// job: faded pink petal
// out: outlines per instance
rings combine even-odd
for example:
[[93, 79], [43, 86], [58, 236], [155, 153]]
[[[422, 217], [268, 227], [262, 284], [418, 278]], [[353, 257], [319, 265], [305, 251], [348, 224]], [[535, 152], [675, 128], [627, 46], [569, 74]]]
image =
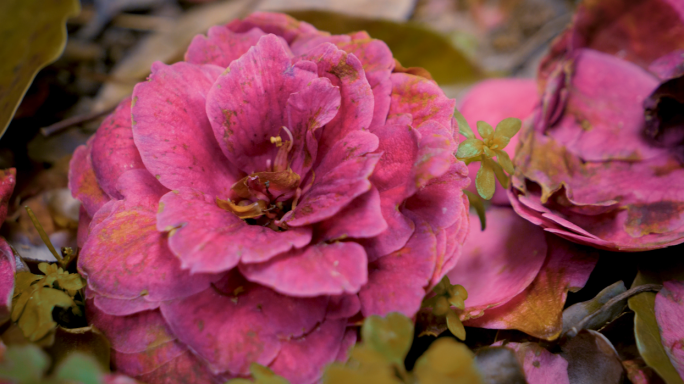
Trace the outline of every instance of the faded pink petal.
[[186, 351], [152, 371], [141, 375], [137, 377], [140, 381], [150, 384], [204, 384], [208, 383], [221, 384], [225, 383], [228, 378], [217, 377], [211, 374], [206, 368], [204, 363], [189, 351]]
[[233, 268], [240, 261], [247, 263], [262, 262], [293, 248], [300, 248], [308, 244], [311, 239], [311, 227], [295, 228], [282, 232], [277, 232], [269, 228], [247, 224], [232, 213], [225, 211], [218, 207], [213, 199], [200, 192], [185, 188], [171, 192], [161, 197], [161, 208], [157, 216], [157, 229], [169, 232], [168, 246], [179, 258], [182, 266], [194, 272], [218, 272]]
[[361, 301], [362, 312], [364, 316], [377, 315], [383, 316], [390, 312], [399, 312], [411, 317], [418, 311], [434, 269], [434, 261], [437, 246], [435, 235], [427, 222], [416, 218], [416, 230], [404, 247], [396, 252], [384, 256], [373, 262], [369, 266], [368, 284], [363, 287], [359, 293]]
[[360, 301], [358, 295], [354, 294], [345, 294], [341, 295], [331, 296], [329, 301], [326, 315], [326, 319], [334, 320], [339, 319], [345, 319], [350, 318], [357, 314], [360, 310]]
[[94, 171], [100, 186], [111, 198], [118, 199], [122, 198], [116, 188], [119, 177], [128, 170], [144, 168], [139, 152], [134, 143], [131, 125], [131, 97], [123, 100], [112, 114], [107, 117], [95, 134], [92, 143], [91, 157]]
[[231, 62], [239, 58], [258, 42], [259, 38], [264, 35], [264, 32], [257, 28], [252, 29], [243, 33], [237, 33], [232, 31], [224, 26], [215, 26], [208, 29], [207, 36], [201, 35], [197, 35], [192, 41], [185, 54], [185, 61], [194, 64], [213, 64], [225, 68], [229, 66]]
[[131, 376], [140, 376], [154, 371], [178, 357], [189, 351], [179, 342], [173, 340], [163, 344], [152, 347], [142, 352], [126, 353], [115, 350], [112, 350], [111, 357], [111, 364], [117, 371], [126, 373]]
[[[542, 266], [538, 275], [526, 289], [503, 305], [485, 311], [483, 316], [466, 321], [464, 325], [495, 329], [517, 329], [534, 337], [550, 340], [557, 338], [562, 330], [562, 311], [568, 291], [577, 291], [585, 284], [598, 259], [597, 254], [586, 247], [573, 244], [552, 235], [547, 235], [548, 257]], [[478, 314], [470, 313], [471, 317]]]
[[[131, 299], [146, 295], [153, 301], [166, 300], [191, 295], [204, 289], [217, 277], [213, 275], [193, 275], [180, 269], [180, 264], [169, 250], [165, 240], [166, 235], [156, 230], [156, 207], [149, 205], [150, 200], [158, 199], [162, 194], [142, 182], [136, 185], [131, 180], [130, 190], [139, 193], [116, 204], [113, 208], [110, 215], [100, 223], [91, 228], [91, 234], [81, 250], [78, 262], [79, 269], [88, 279], [89, 286], [98, 293], [109, 297]], [[147, 174], [148, 183], [158, 183], [151, 175]], [[137, 171], [128, 171], [132, 176], [143, 176]], [[125, 190], [121, 193], [126, 196]]]
[[99, 295], [93, 295], [93, 302], [96, 307], [105, 314], [117, 316], [125, 316], [144, 311], [155, 309], [159, 307], [159, 302], [147, 300], [147, 296], [142, 296], [132, 299], [119, 299], [107, 297]]
[[94, 215], [100, 207], [110, 200], [109, 197], [98, 184], [96, 176], [92, 165], [91, 154], [93, 138], [91, 138], [86, 145], [80, 146], [76, 149], [70, 162], [69, 171], [69, 188], [76, 199], [80, 200], [90, 217]]
[[149, 81], [138, 84], [134, 90], [132, 107], [133, 131], [134, 139], [146, 168], [167, 188], [191, 187], [215, 195], [226, 196], [229, 189], [237, 179], [238, 173], [225, 161], [217, 144], [205, 112], [205, 101], [211, 85], [221, 72], [221, 67], [193, 65], [181, 62], [169, 66], [159, 63], [154, 64]]
[[[340, 349], [345, 334], [346, 320], [326, 320], [312, 331], [300, 338], [294, 339], [284, 343], [279, 354], [270, 366], [275, 373], [294, 383], [309, 384], [318, 382], [321, 372], [326, 365], [335, 361]], [[304, 360], [306, 364], [301, 364]]]
[[415, 228], [414, 222], [399, 210], [405, 195], [404, 187], [380, 193], [381, 203], [381, 212], [387, 224], [387, 229], [375, 237], [363, 240], [363, 243], [366, 249], [369, 261], [373, 261], [382, 256], [387, 255], [404, 247], [411, 236], [414, 232]]
[[[249, 366], [253, 361], [266, 366], [274, 360], [285, 340], [305, 334], [324, 318], [328, 298], [323, 297], [306, 299], [292, 298], [280, 295], [266, 288], [231, 278], [223, 280], [212, 287], [196, 295], [162, 304], [161, 309], [165, 319], [179, 339], [207, 361], [214, 373], [227, 372], [234, 374], [247, 374]], [[235, 291], [239, 286], [243, 289]]]
[[[351, 242], [336, 242], [331, 244], [323, 243], [282, 254], [264, 263], [254, 264], [240, 264], [240, 271], [249, 280], [270, 287], [276, 291], [289, 296], [300, 297], [310, 297], [327, 294], [357, 293], [361, 287], [367, 282], [368, 276], [366, 253], [361, 245]], [[302, 280], [302, 276], [309, 277]]]
[[349, 203], [345, 209], [334, 216], [317, 224], [315, 228], [316, 236], [320, 241], [343, 240], [349, 238], [373, 238], [389, 228], [382, 214], [381, 208], [380, 195], [376, 188], [372, 186], [371, 190], [359, 196]]
[[427, 121], [434, 121], [446, 127], [451, 126], [451, 121], [455, 105], [455, 101], [446, 97], [443, 92], [434, 82], [419, 76], [403, 73], [394, 73], [391, 75], [392, 87], [391, 104], [389, 113], [390, 117], [397, 114], [403, 114], [407, 113], [411, 115], [413, 119], [412, 126], [417, 127]]
[[567, 368], [569, 363], [560, 355], [553, 354], [546, 349], [535, 343], [506, 343], [504, 346], [515, 351], [516, 357], [523, 369], [526, 379], [529, 384], [545, 384], [549, 383], [560, 384], [570, 384]]
[[681, 327], [684, 322], [684, 281], [665, 281], [662, 290], [656, 295], [655, 304], [655, 315], [660, 331], [663, 346], [671, 362], [681, 377], [684, 379], [684, 329]]
[[[463, 247], [461, 258], [448, 275], [452, 284], [459, 284], [466, 288], [468, 295], [466, 302], [466, 311], [480, 311], [504, 304], [527, 288], [539, 272], [547, 256], [546, 236], [542, 230], [517, 216], [512, 209], [492, 206], [487, 211], [487, 226], [484, 232], [477, 229], [472, 230]], [[479, 221], [476, 214], [470, 213], [470, 221]]]

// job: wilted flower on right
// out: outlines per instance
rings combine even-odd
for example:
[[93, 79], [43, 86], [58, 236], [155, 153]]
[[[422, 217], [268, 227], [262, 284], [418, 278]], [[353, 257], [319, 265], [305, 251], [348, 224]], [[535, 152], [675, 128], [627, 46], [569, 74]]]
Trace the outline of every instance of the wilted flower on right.
[[[684, 87], [681, 78], [684, 48], [684, 8], [674, 2], [659, 0], [648, 2], [652, 6], [644, 11], [621, 0], [610, 0], [599, 5], [587, 2], [580, 6], [572, 27], [560, 38], [542, 63], [539, 80], [544, 93], [539, 107], [520, 133], [515, 161], [516, 171], [512, 181], [511, 203], [518, 214], [548, 231], [570, 240], [604, 249], [623, 251], [639, 251], [660, 248], [684, 242]], [[630, 29], [647, 30], [653, 18], [661, 20], [664, 28], [680, 38], [653, 36], [644, 50], [643, 37], [622, 33]], [[612, 35], [624, 37], [619, 50], [604, 41], [616, 41]]]

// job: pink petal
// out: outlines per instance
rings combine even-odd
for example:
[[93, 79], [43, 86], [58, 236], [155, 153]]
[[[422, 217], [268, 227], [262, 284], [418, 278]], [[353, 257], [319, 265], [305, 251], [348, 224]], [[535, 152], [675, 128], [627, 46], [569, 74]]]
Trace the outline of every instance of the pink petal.
[[310, 24], [297, 20], [288, 15], [280, 13], [262, 12], [255, 12], [241, 20], [235, 20], [228, 24], [228, 28], [235, 32], [246, 32], [256, 27], [267, 33], [272, 33], [285, 39], [288, 44], [292, 43], [295, 39], [301, 35], [310, 34], [323, 34]]
[[[149, 202], [159, 198], [159, 194], [150, 196], [143, 193], [120, 202], [113, 209], [110, 215], [99, 224], [91, 228], [91, 233], [79, 255], [79, 270], [88, 276], [88, 284], [94, 290], [108, 297], [130, 299], [148, 295], [150, 301], [166, 300], [191, 295], [208, 287], [210, 282], [216, 280], [216, 275], [193, 275], [180, 269], [180, 263], [168, 249], [166, 235], [157, 231], [155, 208], [149, 206]], [[153, 189], [144, 190], [144, 183], [135, 187], [131, 187], [131, 191], [152, 193]], [[127, 173], [134, 173], [140, 176], [139, 169]], [[155, 179], [148, 175], [149, 180]]]
[[136, 353], [145, 351], [173, 341], [177, 338], [170, 331], [159, 311], [155, 310], [142, 312], [128, 316], [114, 316], [108, 315], [100, 311], [96, 306], [92, 305], [92, 300], [88, 300], [86, 307], [88, 321], [104, 334], [110, 342], [113, 349], [123, 353]]
[[[456, 160], [452, 153], [448, 153], [449, 157], [443, 160], [445, 164], [439, 164], [440, 170], [447, 166], [440, 176], [432, 178], [423, 185], [416, 183], [422, 187], [415, 194], [406, 200], [405, 208], [429, 223], [434, 229], [450, 227], [461, 217], [462, 207], [462, 191], [470, 182], [467, 176], [467, 168], [463, 162]], [[420, 175], [415, 179], [423, 179]]]
[[93, 304], [102, 312], [109, 315], [118, 316], [126, 316], [144, 311], [153, 310], [159, 307], [159, 302], [153, 302], [146, 299], [146, 296], [142, 296], [132, 299], [119, 299], [111, 298], [99, 295], [93, 295]]
[[136, 377], [143, 382], [149, 384], [206, 384], [211, 383], [218, 384], [225, 383], [227, 379], [222, 377], [217, 377], [211, 374], [203, 362], [195, 356], [190, 351], [186, 351], [151, 372]]
[[0, 237], [0, 322], [4, 322], [9, 319], [11, 311], [12, 300], [14, 292], [14, 280], [16, 269], [16, 265], [14, 253], [4, 238]]
[[269, 287], [288, 296], [303, 297], [310, 297], [327, 294], [357, 293], [361, 287], [367, 282], [368, 275], [366, 254], [362, 246], [353, 242], [336, 242], [331, 244], [323, 243], [282, 254], [264, 263], [254, 264], [240, 264], [240, 270], [247, 279]]
[[[457, 163], [453, 154], [457, 150], [458, 144], [453, 138], [453, 132], [437, 123], [433, 121], [428, 121], [417, 128], [421, 135], [420, 143], [420, 147], [415, 164], [413, 165], [411, 182], [418, 188], [425, 186], [428, 182], [445, 174], [453, 164]], [[460, 168], [460, 173], [468, 176], [464, 166]], [[466, 178], [462, 182], [466, 183], [463, 187], [467, 185]]]
[[684, 49], [678, 49], [656, 60], [649, 65], [648, 70], [657, 76], [662, 80], [666, 80], [680, 76], [684, 73]]
[[684, 330], [681, 325], [684, 324], [684, 281], [666, 281], [663, 285], [663, 289], [656, 295], [655, 304], [655, 315], [660, 330], [662, 343], [669, 358], [675, 368], [681, 377], [684, 378], [684, 336]]
[[327, 43], [337, 44], [351, 41], [351, 37], [348, 35], [335, 35], [313, 34], [304, 34], [296, 38], [290, 45], [291, 50], [296, 57], [307, 53], [311, 50], [322, 44]]
[[352, 132], [368, 129], [373, 117], [373, 94], [365, 75], [362, 65], [354, 55], [349, 54], [329, 43], [320, 45], [306, 54], [301, 59], [312, 61], [318, 65], [318, 76], [328, 78], [334, 85], [339, 86], [341, 95], [341, 105], [338, 113], [333, 120], [329, 122], [322, 131], [319, 141], [318, 158], [320, 163], [331, 150], [335, 144]]
[[[404, 189], [415, 188], [412, 184], [409, 186], [413, 165], [417, 160], [422, 136], [419, 131], [411, 127], [406, 119], [402, 120], [398, 119], [389, 121], [386, 125], [381, 128], [375, 129], [374, 134], [379, 138], [378, 152], [383, 153], [371, 178], [373, 185], [376, 186], [381, 193], [396, 188], [400, 188]], [[407, 196], [409, 192], [405, 192], [403, 198]]]
[[336, 143], [330, 150], [325, 159], [316, 170], [316, 177], [310, 190], [304, 193], [297, 207], [282, 219], [289, 225], [296, 227], [315, 223], [331, 217], [341, 210], [355, 198], [370, 190], [372, 185], [368, 179], [373, 171], [380, 157], [380, 154], [368, 154], [376, 149], [378, 141], [376, 136], [366, 131], [356, 131], [346, 136], [343, 140]]
[[387, 229], [376, 237], [365, 239], [361, 242], [366, 250], [369, 261], [373, 261], [398, 250], [405, 246], [415, 229], [414, 222], [403, 214], [400, 209], [405, 197], [405, 191], [403, 187], [399, 187], [385, 192], [380, 193], [381, 203], [381, 211], [387, 224]]
[[340, 346], [344, 338], [346, 326], [346, 319], [341, 320], [327, 320], [308, 334], [300, 338], [291, 340], [283, 344], [280, 352], [270, 367], [275, 373], [294, 383], [309, 384], [319, 382], [324, 368], [328, 364], [334, 362], [340, 350]]
[[99, 186], [112, 198], [118, 199], [123, 198], [116, 189], [118, 179], [124, 172], [134, 169], [144, 168], [139, 152], [134, 143], [131, 125], [131, 98], [127, 97], [119, 104], [114, 112], [105, 119], [96, 132], [92, 144], [92, 163]]
[[341, 104], [341, 98], [339, 88], [332, 85], [328, 79], [318, 78], [310, 82], [300, 91], [290, 95], [287, 102], [286, 111], [289, 120], [288, 124], [294, 138], [293, 146], [290, 153], [291, 169], [303, 178], [311, 168], [318, 152], [318, 144], [314, 137], [315, 131], [329, 123], [337, 114]]
[[[546, 259], [547, 253], [546, 237], [543, 231], [522, 219], [510, 208], [492, 206], [487, 211], [487, 226], [485, 230], [474, 229], [464, 244], [462, 256], [454, 268], [448, 275], [452, 284], [459, 284], [466, 288], [468, 295], [466, 302], [467, 311], [481, 311], [488, 308], [495, 307], [507, 302], [527, 288], [537, 275]], [[472, 213], [469, 219], [475, 223], [479, 220], [476, 214]]]
[[126, 353], [112, 350], [111, 355], [111, 365], [116, 371], [124, 373], [131, 376], [136, 377], [153, 372], [176, 358], [188, 352], [186, 348], [180, 343], [176, 341], [170, 341], [148, 349], [142, 352]]
[[305, 88], [307, 84], [316, 78], [315, 65], [309, 62], [300, 62], [292, 66], [291, 61], [291, 52], [281, 39], [273, 35], [267, 35], [262, 37], [256, 45], [240, 58], [232, 62], [229, 67], [215, 82], [208, 94], [206, 112], [213, 128], [214, 135], [226, 157], [239, 169], [248, 174], [260, 171], [271, 171], [271, 163], [279, 150], [269, 139], [280, 135], [286, 140], [285, 132], [281, 132], [281, 126], [291, 127], [286, 111], [287, 102], [291, 94]]
[[348, 42], [340, 42], [336, 43], [337, 47], [357, 57], [360, 61], [363, 67], [365, 74], [373, 93], [375, 103], [373, 117], [370, 128], [384, 126], [390, 108], [392, 81], [391, 83], [390, 76], [395, 66], [395, 61], [389, 48], [383, 41], [371, 38], [367, 36], [359, 36]]
[[433, 287], [440, 282], [442, 278], [456, 266], [462, 255], [463, 251], [463, 246], [470, 229], [469, 208], [469, 202], [467, 196], [463, 195], [461, 199], [459, 219], [452, 226], [440, 231], [445, 232], [446, 236], [446, 246], [443, 257], [438, 256], [436, 262], [435, 269], [429, 287]]
[[101, 207], [110, 200], [109, 196], [99, 187], [92, 163], [91, 155], [93, 138], [91, 138], [86, 145], [79, 146], [75, 151], [69, 165], [69, 188], [72, 192], [72, 196], [81, 201], [89, 216], [93, 216], [97, 211]]
[[257, 28], [252, 29], [243, 33], [237, 33], [232, 31], [224, 26], [213, 26], [208, 30], [206, 38], [204, 35], [197, 35], [192, 41], [185, 54], [185, 61], [194, 64], [213, 64], [225, 68], [229, 66], [231, 62], [239, 58], [258, 42], [259, 38], [266, 33]]
[[340, 349], [335, 361], [344, 363], [348, 360], [350, 349], [356, 344], [357, 338], [357, 330], [352, 327], [348, 327], [343, 338]]
[[349, 205], [336, 215], [317, 224], [314, 230], [318, 234], [316, 237], [318, 241], [327, 241], [351, 238], [371, 238], [376, 236], [387, 229], [388, 225], [382, 215], [380, 194], [375, 187], [371, 187], [371, 190], [361, 195], [352, 201]]
[[586, 161], [620, 160], [631, 161], [651, 158], [665, 153], [665, 149], [657, 148], [648, 142], [643, 134], [644, 126], [644, 116], [642, 103], [658, 85], [657, 79], [637, 66], [619, 58], [592, 50], [580, 50], [574, 64], [574, 70], [571, 82], [572, 86], [567, 88], [568, 99], [563, 116], [557, 125], [547, 130], [547, 134], [566, 146], [568, 150]]
[[598, 259], [596, 252], [588, 248], [576, 245], [547, 234], [548, 256], [538, 275], [526, 289], [503, 305], [486, 311], [482, 317], [469, 320], [463, 324], [470, 326], [495, 329], [517, 329], [534, 337], [550, 340], [557, 338], [562, 330], [562, 312], [568, 290], [576, 291], [585, 284]]
[[207, 193], [225, 196], [237, 177], [229, 163], [224, 158], [217, 144], [205, 112], [205, 100], [213, 82], [222, 71], [219, 67], [207, 65], [201, 66], [181, 62], [169, 66], [159, 63], [153, 65], [149, 81], [138, 84], [134, 89], [132, 111], [134, 139], [146, 167], [166, 188], [192, 187]]
[[435, 235], [427, 222], [416, 218], [416, 230], [413, 235], [403, 248], [393, 253], [380, 258], [369, 265], [368, 283], [361, 289], [359, 296], [361, 300], [362, 312], [364, 316], [377, 315], [383, 316], [390, 312], [399, 312], [411, 317], [417, 313], [435, 267], [436, 247], [437, 247]]
[[427, 121], [434, 121], [446, 127], [450, 127], [456, 100], [448, 99], [443, 92], [434, 82], [419, 76], [412, 75], [404, 73], [393, 73], [391, 76], [393, 86], [392, 89], [391, 102], [389, 114], [390, 116], [407, 113], [411, 115], [413, 119], [412, 126], [417, 127]]
[[[209, 363], [214, 373], [229, 371], [233, 374], [247, 374], [249, 365], [254, 362], [264, 365], [270, 364], [276, 357], [284, 340], [302, 335], [310, 330], [324, 318], [327, 302], [326, 298], [297, 299], [280, 295], [264, 287], [237, 280], [232, 274], [230, 279], [225, 279], [214, 287], [187, 298], [163, 303], [161, 309], [165, 319], [179, 339]], [[234, 291], [241, 286], [245, 291]]]
[[6, 170], [0, 170], [0, 223], [4, 222], [7, 215], [8, 205], [10, 199], [12, 195], [16, 182], [16, 169], [10, 168]]
[[278, 232], [266, 227], [248, 224], [230, 212], [225, 211], [217, 206], [213, 198], [200, 192], [184, 188], [163, 195], [160, 204], [161, 208], [157, 215], [157, 229], [161, 231], [170, 231], [168, 239], [169, 247], [179, 259], [183, 268], [188, 268], [193, 272], [216, 272], [231, 269], [240, 261], [247, 263], [262, 262], [294, 248], [301, 248], [311, 241], [311, 227], [293, 228], [286, 231]]
[[360, 301], [358, 295], [346, 294], [331, 296], [329, 301], [326, 315], [326, 319], [334, 320], [337, 319], [347, 319], [352, 317], [360, 311]]
[[545, 384], [549, 383], [560, 384], [570, 384], [567, 368], [569, 363], [560, 355], [550, 353], [548, 350], [535, 343], [507, 343], [504, 347], [514, 350], [516, 357], [524, 371], [526, 380], [530, 384]]
[[81, 249], [89, 233], [89, 226], [92, 220], [82, 204], [79, 208], [79, 221], [77, 231], [77, 246]]

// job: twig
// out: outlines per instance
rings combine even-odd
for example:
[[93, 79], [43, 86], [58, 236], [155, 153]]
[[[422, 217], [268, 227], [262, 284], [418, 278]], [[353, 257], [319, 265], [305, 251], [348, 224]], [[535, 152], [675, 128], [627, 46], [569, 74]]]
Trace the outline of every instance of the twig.
[[108, 109], [102, 111], [94, 112], [87, 114], [75, 116], [58, 122], [46, 127], [41, 128], [40, 131], [43, 136], [48, 137], [69, 127], [88, 121], [95, 119], [108, 114], [112, 112], [115, 108], [115, 106]]
[[598, 310], [590, 314], [584, 318], [574, 327], [567, 331], [563, 337], [571, 338], [577, 335], [579, 331], [583, 329], [593, 318], [609, 309], [614, 305], [621, 301], [641, 293], [648, 292], [657, 292], [661, 290], [663, 286], [659, 284], [644, 284], [632, 288], [614, 297], [607, 302]]
[[48, 236], [39, 222], [36, 217], [32, 210], [28, 206], [24, 206], [35, 228], [38, 232], [40, 237], [63, 269], [66, 269], [66, 264], [64, 260], [55, 249]]

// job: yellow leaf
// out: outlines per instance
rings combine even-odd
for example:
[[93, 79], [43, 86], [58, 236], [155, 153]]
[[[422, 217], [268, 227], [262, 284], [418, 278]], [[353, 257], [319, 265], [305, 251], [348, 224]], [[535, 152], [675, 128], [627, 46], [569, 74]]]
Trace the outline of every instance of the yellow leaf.
[[[510, 140], [521, 128], [521, 120], [516, 118], [506, 118], [497, 124], [495, 132], [495, 138], [500, 137], [505, 138]], [[504, 149], [502, 147], [498, 149]]]
[[490, 159], [487, 159], [486, 162], [490, 165], [493, 170], [496, 177], [499, 182], [504, 189], [507, 189], [509, 184], [509, 178], [504, 172], [502, 166]]
[[478, 171], [476, 178], [476, 188], [479, 194], [483, 199], [487, 200], [491, 199], [494, 193], [495, 189], [495, 178], [494, 171], [489, 161], [482, 161], [481, 167]]
[[361, 330], [361, 335], [362, 339], [367, 346], [384, 355], [387, 360], [394, 363], [399, 367], [403, 367], [403, 361], [410, 348], [413, 338], [414, 325], [410, 319], [402, 314], [393, 312], [389, 314], [384, 318], [377, 316], [371, 316], [366, 319]]
[[416, 362], [414, 373], [420, 384], [477, 384], [484, 382], [475, 364], [473, 354], [465, 345], [450, 338], [438, 338], [430, 347]]
[[38, 71], [58, 58], [61, 54], [65, 46], [67, 34], [65, 24], [67, 18], [78, 14], [80, 10], [79, 0], [1, 0], [0, 5], [0, 35], [2, 39], [0, 46], [0, 111], [0, 137], [3, 135], [24, 95]]
[[478, 132], [483, 140], [492, 139], [493, 137], [494, 130], [491, 125], [483, 121], [477, 121], [476, 125], [477, 127]]
[[458, 316], [454, 311], [450, 310], [446, 316], [447, 326], [451, 333], [459, 339], [464, 341], [466, 338], [466, 332], [464, 327]]
[[514, 167], [512, 162], [509, 156], [506, 151], [500, 150], [495, 150], [496, 158], [497, 156], [497, 161], [501, 166], [507, 173], [512, 175], [514, 172]]
[[18, 320], [18, 324], [27, 338], [32, 341], [40, 339], [57, 326], [52, 317], [52, 310], [56, 307], [68, 308], [76, 305], [71, 297], [64, 292], [56, 289], [40, 287], [32, 294]]
[[459, 159], [466, 159], [475, 157], [479, 156], [483, 153], [484, 145], [482, 141], [478, 139], [473, 138], [471, 139], [467, 139], [459, 144], [456, 156]]

